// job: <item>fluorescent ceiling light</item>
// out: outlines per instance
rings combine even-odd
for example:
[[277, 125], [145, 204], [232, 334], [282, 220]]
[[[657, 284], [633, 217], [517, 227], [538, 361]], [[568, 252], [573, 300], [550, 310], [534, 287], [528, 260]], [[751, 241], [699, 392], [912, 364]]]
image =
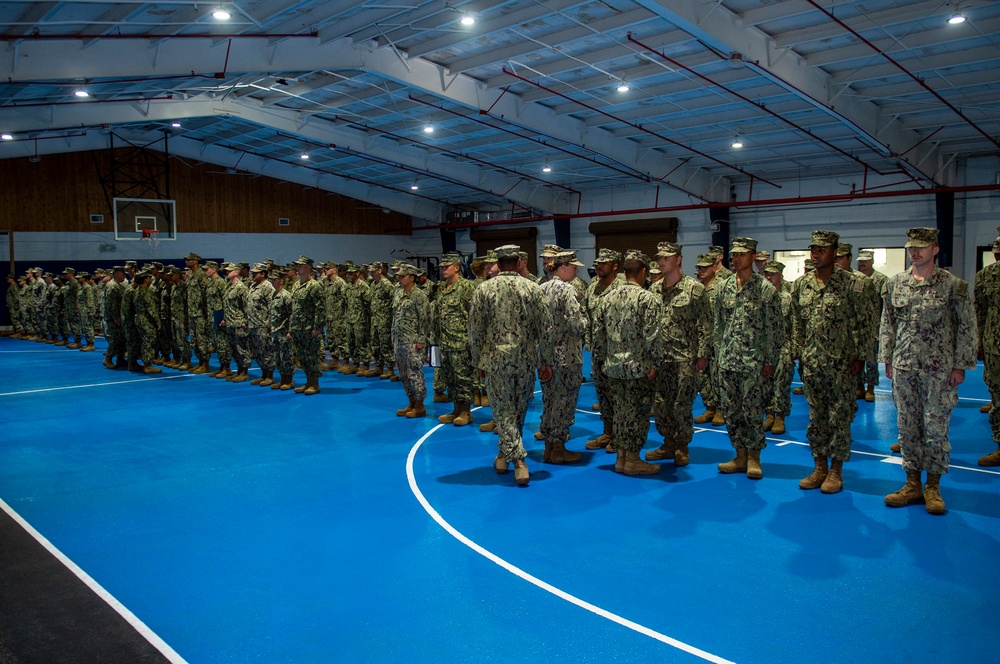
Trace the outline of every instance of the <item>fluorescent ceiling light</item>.
[[429, 134], [434, 132], [435, 130], [433, 126], [429, 125], [428, 125], [423, 128], [423, 132]]
[[0, 134], [0, 139], [5, 140], [13, 140], [13, 135], [9, 133], [2, 133], [4, 134]]
[[623, 80], [619, 84], [616, 89], [619, 92], [623, 92], [621, 93], [627, 92], [631, 89], [630, 88], [627, 83]]
[[220, 21], [228, 21], [231, 17], [231, 13], [221, 6], [212, 11], [212, 17]]
[[967, 20], [965, 16], [961, 12], [957, 12], [948, 19], [948, 23], [954, 25], [961, 24]]
[[551, 172], [552, 170], [551, 166], [547, 163], [542, 167], [542, 172], [547, 173]]
[[464, 14], [460, 20], [461, 25], [468, 27], [474, 25], [476, 21], [475, 17], [469, 14]]
[[77, 89], [74, 93], [74, 95], [81, 98], [85, 98], [90, 96], [88, 92], [84, 89], [80, 88], [82, 89]]

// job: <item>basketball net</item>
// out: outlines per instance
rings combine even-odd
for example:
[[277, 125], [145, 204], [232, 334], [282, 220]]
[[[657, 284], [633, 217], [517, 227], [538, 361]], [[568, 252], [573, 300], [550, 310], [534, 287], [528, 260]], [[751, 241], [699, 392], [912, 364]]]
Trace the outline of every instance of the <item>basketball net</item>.
[[142, 229], [142, 237], [147, 243], [150, 249], [152, 250], [156, 248], [159, 242], [158, 237], [159, 231], [150, 229]]

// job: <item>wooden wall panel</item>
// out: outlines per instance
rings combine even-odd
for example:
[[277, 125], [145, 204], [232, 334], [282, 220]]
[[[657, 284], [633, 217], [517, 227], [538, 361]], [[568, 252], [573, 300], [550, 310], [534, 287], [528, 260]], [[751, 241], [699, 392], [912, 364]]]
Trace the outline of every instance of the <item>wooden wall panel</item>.
[[[238, 233], [412, 234], [411, 217], [395, 212], [384, 213], [376, 206], [344, 196], [261, 176], [218, 174], [225, 168], [170, 158], [170, 196], [177, 201], [177, 229], [179, 234], [200, 232]], [[24, 159], [0, 159], [0, 228], [20, 231], [75, 232], [114, 231], [113, 218], [100, 183], [95, 158], [106, 168], [107, 154], [85, 152], [43, 156], [37, 164]], [[105, 214], [105, 224], [91, 224], [88, 217], [93, 213]], [[278, 226], [278, 217], [289, 218], [290, 226]]]

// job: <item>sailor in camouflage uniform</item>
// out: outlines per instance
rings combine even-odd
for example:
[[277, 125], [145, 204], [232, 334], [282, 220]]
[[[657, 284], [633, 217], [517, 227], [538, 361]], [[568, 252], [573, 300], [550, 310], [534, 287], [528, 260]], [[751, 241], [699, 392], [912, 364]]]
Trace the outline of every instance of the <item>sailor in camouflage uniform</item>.
[[370, 309], [370, 288], [368, 284], [361, 276], [360, 268], [351, 261], [347, 261], [347, 275], [349, 283], [346, 292], [346, 320], [349, 351], [349, 360], [347, 364], [341, 371], [346, 374], [365, 375], [369, 362], [369, 348], [367, 342], [367, 337]]
[[13, 338], [20, 338], [22, 330], [20, 319], [20, 304], [17, 290], [17, 281], [14, 274], [8, 274], [7, 281], [7, 290], [5, 296], [7, 309], [10, 316], [14, 333]]
[[[951, 447], [948, 438], [950, 417], [957, 402], [957, 386], [964, 381], [965, 371], [976, 367], [975, 355], [977, 334], [974, 308], [967, 283], [936, 266], [933, 261], [939, 252], [937, 228], [914, 228], [907, 231], [907, 247], [911, 268], [890, 278], [886, 285], [880, 336], [880, 360], [886, 364], [886, 377], [892, 381], [893, 399], [898, 411], [897, 423], [907, 483], [898, 491], [885, 497], [886, 505], [894, 507], [924, 503], [928, 514], [943, 514], [946, 510], [940, 491], [940, 477], [948, 471]], [[921, 486], [921, 471], [926, 471], [926, 486]]]
[[814, 460], [814, 470], [798, 484], [802, 490], [819, 489], [826, 494], [838, 493], [843, 486], [842, 464], [850, 459], [851, 427], [856, 407], [853, 391], [855, 377], [862, 367], [871, 339], [864, 316], [869, 315], [868, 284], [836, 265], [836, 254], [840, 250], [839, 235], [833, 231], [817, 230], [812, 233], [810, 252], [815, 269], [796, 281], [792, 296], [793, 310], [793, 333], [792, 356], [800, 361], [800, 371], [810, 416], [807, 434]]
[[107, 348], [103, 363], [105, 367], [112, 370], [127, 367], [125, 335], [122, 317], [122, 299], [125, 288], [125, 266], [114, 266], [112, 280], [105, 291], [105, 314], [107, 325]]
[[78, 305], [78, 297], [80, 286], [76, 276], [76, 270], [68, 266], [64, 271], [64, 281], [66, 289], [63, 302], [68, 327], [73, 340], [71, 343], [68, 337], [66, 345], [67, 348], [82, 348], [82, 332], [80, 315]]
[[613, 288], [600, 300], [594, 316], [591, 338], [596, 359], [595, 371], [603, 373], [607, 380], [607, 389], [613, 409], [612, 440], [610, 444], [617, 453], [615, 471], [631, 475], [649, 475], [658, 473], [661, 467], [646, 462], [640, 456], [649, 428], [649, 415], [653, 399], [657, 369], [664, 359], [661, 338], [662, 300], [643, 288], [648, 275], [648, 256], [631, 249], [624, 257], [625, 284]]
[[975, 305], [978, 334], [978, 357], [984, 361], [984, 380], [990, 392], [992, 402], [982, 409], [988, 412], [993, 441], [998, 445], [996, 450], [978, 459], [978, 465], [986, 467], [1000, 466], [1000, 349], [1000, 227], [997, 228], [998, 236], [993, 245], [993, 252], [996, 262], [984, 268], [976, 274], [974, 284]]
[[331, 362], [323, 369], [338, 370], [347, 364], [349, 356], [349, 351], [345, 319], [346, 307], [346, 282], [340, 275], [340, 265], [332, 261], [327, 264], [326, 274], [327, 280], [324, 284], [324, 288], [326, 295], [326, 345], [331, 354]]
[[213, 323], [207, 304], [208, 277], [200, 265], [201, 256], [192, 252], [185, 257], [185, 267], [191, 271], [186, 283], [187, 311], [189, 325], [190, 341], [194, 355], [197, 360], [197, 365], [188, 371], [193, 374], [207, 374], [211, 372], [209, 365], [210, 359], [210, 348], [211, 330]]
[[469, 340], [473, 363], [485, 376], [485, 384], [491, 400], [496, 429], [499, 436], [499, 452], [494, 461], [494, 467], [498, 474], [508, 473], [511, 461], [514, 465], [516, 484], [526, 486], [530, 477], [521, 436], [528, 404], [534, 388], [534, 371], [537, 366], [541, 381], [546, 383], [551, 377], [554, 350], [550, 332], [552, 327], [551, 315], [540, 287], [516, 273], [519, 250], [517, 245], [504, 245], [495, 250], [500, 272], [477, 288], [470, 307]]
[[24, 279], [24, 283], [21, 287], [19, 292], [21, 317], [27, 333], [26, 339], [35, 340], [37, 333], [32, 307], [33, 295], [33, 284], [34, 276], [32, 270], [27, 270]]
[[153, 374], [162, 373], [161, 369], [152, 363], [155, 356], [155, 344], [158, 321], [157, 306], [149, 287], [153, 277], [149, 272], [143, 271], [136, 274], [134, 282], [133, 303], [135, 315], [135, 324], [138, 332], [137, 337], [141, 350], [141, 357], [143, 361], [142, 373]]
[[739, 237], [732, 239], [731, 262], [736, 273], [720, 282], [715, 302], [713, 342], [717, 365], [720, 406], [726, 421], [731, 442], [737, 454], [731, 461], [718, 465], [720, 473], [745, 473], [750, 480], [763, 478], [759, 452], [766, 446], [761, 415], [766, 405], [767, 394], [784, 339], [778, 295], [773, 286], [752, 270], [757, 241], [751, 238]]
[[875, 341], [869, 358], [866, 358], [865, 367], [858, 377], [859, 384], [865, 384], [865, 393], [864, 397], [867, 402], [875, 402], [874, 388], [879, 384], [878, 351], [878, 331], [881, 317], [884, 306], [882, 295], [888, 277], [882, 273], [874, 270], [874, 252], [870, 250], [860, 250], [857, 261], [858, 269], [856, 273], [863, 275], [872, 280], [874, 290], [873, 303], [875, 320], [873, 321], [875, 330], [873, 334]]
[[375, 368], [366, 371], [365, 376], [370, 377], [381, 377], [387, 368], [392, 373], [393, 357], [393, 345], [390, 334], [391, 314], [393, 291], [391, 282], [385, 276], [383, 264], [376, 262], [371, 265], [372, 282], [369, 289], [370, 301], [370, 337], [371, 354], [374, 358]]
[[224, 299], [227, 286], [227, 281], [220, 275], [218, 263], [214, 261], [205, 261], [205, 272], [208, 279], [206, 291], [206, 302], [208, 311], [210, 312], [214, 344], [221, 368], [214, 372], [210, 372], [209, 375], [216, 378], [227, 378], [234, 375], [231, 370], [231, 362], [233, 358], [233, 353], [227, 332], [219, 326], [219, 322], [224, 318]]
[[553, 259], [553, 278], [541, 286], [547, 301], [553, 324], [554, 361], [551, 379], [542, 384], [542, 398], [543, 406], [540, 428], [540, 432], [545, 443], [543, 461], [556, 464], [573, 463], [582, 460], [582, 454], [566, 450], [565, 445], [570, 436], [570, 427], [574, 423], [577, 400], [582, 382], [582, 343], [588, 327], [588, 319], [578, 297], [576, 290], [571, 284], [582, 264], [578, 260], [575, 252], [559, 252]]
[[[78, 272], [77, 276], [80, 286], [77, 292], [77, 307], [79, 311], [79, 323], [81, 331], [81, 337], [86, 344], [79, 350], [87, 352], [96, 350], [94, 344], [95, 339], [94, 318], [96, 307], [94, 296], [94, 290], [89, 280], [90, 276], [88, 272]], [[154, 299], [154, 314], [158, 308]]]
[[425, 291], [415, 284], [420, 270], [411, 264], [401, 264], [397, 273], [399, 288], [394, 294], [392, 304], [392, 339], [397, 369], [408, 400], [408, 406], [395, 412], [397, 416], [412, 418], [424, 417], [426, 413], [424, 402], [426, 395], [426, 386], [423, 370], [431, 324], [430, 306]]
[[322, 340], [321, 335], [326, 319], [325, 305], [326, 301], [322, 286], [313, 278], [312, 271], [313, 259], [301, 255], [295, 262], [299, 278], [299, 286], [292, 291], [292, 310], [289, 333], [295, 354], [301, 364], [306, 376], [306, 385], [294, 388], [295, 393], [313, 395], [320, 392], [319, 381], [322, 371], [319, 355], [319, 351]]
[[[698, 416], [693, 418], [693, 422], [697, 424], [711, 423], [716, 426], [721, 426], [725, 423], [721, 412], [718, 408], [718, 400], [715, 387], [716, 379], [715, 368], [716, 364], [714, 356], [709, 358], [708, 368], [704, 371], [696, 373], [698, 388], [705, 410]], [[716, 267], [716, 258], [713, 254], [707, 253], [698, 255], [696, 266], [696, 273], [698, 280], [705, 288], [705, 292], [709, 302], [709, 311], [710, 323], [714, 328], [714, 304], [718, 285], [722, 282], [717, 278]], [[718, 424], [714, 421], [719, 420]]]
[[585, 448], [589, 450], [604, 449], [610, 453], [615, 451], [611, 446], [614, 408], [607, 390], [607, 379], [605, 375], [594, 368], [600, 359], [596, 354], [592, 341], [592, 329], [601, 299], [612, 289], [625, 283], [625, 277], [620, 271], [622, 260], [620, 252], [604, 248], [599, 250], [594, 265], [596, 277], [589, 285], [583, 301], [588, 320], [588, 328], [585, 338], [585, 345], [592, 353], [592, 374], [598, 399], [595, 409], [599, 411], [603, 426], [603, 431], [601, 435], [585, 443]]
[[[861, 370], [857, 372], [852, 383], [856, 400], [864, 400], [868, 401], [864, 381], [864, 367], [866, 363], [876, 364], [875, 341], [878, 335], [879, 318], [880, 314], [877, 309], [881, 299], [875, 289], [874, 281], [861, 272], [853, 270], [851, 265], [853, 257], [853, 246], [849, 243], [838, 243], [836, 261], [836, 266], [853, 276], [861, 285], [863, 312], [857, 323], [867, 341], [864, 345]], [[870, 401], [874, 401], [873, 391]], [[857, 403], [853, 407], [856, 413]]]
[[762, 274], [775, 288], [779, 295], [781, 311], [784, 327], [784, 335], [785, 341], [782, 345], [778, 364], [775, 369], [772, 388], [765, 412], [764, 429], [777, 435], [786, 433], [785, 418], [790, 414], [791, 406], [790, 393], [791, 383], [794, 373], [794, 361], [792, 357], [793, 328], [794, 316], [791, 292], [786, 291], [785, 286], [789, 283], [784, 280], [783, 275], [786, 266], [779, 261], [768, 260]]
[[[220, 331], [227, 336], [230, 350], [237, 367], [236, 375], [225, 376], [228, 382], [240, 383], [249, 380], [248, 372], [251, 361], [249, 349], [247, 310], [249, 291], [241, 277], [241, 264], [231, 262], [222, 266], [222, 270], [226, 275], [228, 283], [223, 299], [223, 319], [220, 323]], [[216, 378], [222, 378], [221, 374]]]
[[709, 248], [709, 254], [714, 258], [714, 269], [716, 274], [716, 278], [721, 281], [724, 280], [733, 274], [733, 272], [724, 266], [723, 261], [725, 253], [725, 249], [723, 246], [715, 245], [711, 245]]
[[266, 387], [274, 383], [273, 374], [275, 369], [272, 338], [270, 327], [270, 305], [275, 293], [274, 287], [268, 279], [268, 266], [263, 263], [256, 263], [251, 270], [251, 282], [247, 306], [247, 320], [249, 332], [249, 343], [252, 357], [256, 360], [261, 370], [261, 376], [252, 380], [251, 384]]
[[170, 277], [173, 283], [173, 292], [170, 304], [170, 329], [172, 351], [175, 359], [171, 367], [183, 371], [191, 370], [191, 344], [188, 337], [189, 326], [188, 309], [188, 296], [187, 296], [189, 272], [173, 267], [170, 271]]
[[290, 324], [292, 312], [292, 295], [285, 287], [285, 277], [283, 272], [280, 268], [274, 267], [269, 274], [274, 293], [270, 303], [269, 312], [269, 327], [271, 331], [275, 365], [280, 375], [280, 381], [274, 381], [271, 385], [271, 389], [290, 390], [295, 388], [294, 381], [294, 367], [290, 328]]
[[468, 321], [472, 298], [476, 287], [461, 275], [462, 256], [452, 253], [442, 257], [439, 264], [441, 275], [432, 309], [432, 344], [439, 348], [441, 355], [441, 375], [448, 393], [454, 402], [453, 412], [438, 417], [440, 423], [462, 426], [470, 424], [472, 420], [471, 408], [475, 386], [474, 370], [468, 346]]
[[553, 261], [555, 256], [563, 251], [563, 248], [558, 245], [552, 244], [545, 244], [539, 256], [542, 260], [543, 270], [543, 275], [537, 283], [541, 285], [554, 278], [553, 272], [554, 268]]
[[682, 246], [671, 242], [663, 242], [658, 245], [656, 261], [664, 277], [651, 286], [650, 291], [660, 299], [663, 313], [660, 322], [660, 339], [663, 355], [657, 370], [653, 408], [656, 427], [664, 442], [659, 448], [646, 453], [646, 461], [672, 460], [677, 467], [689, 464], [689, 445], [693, 437], [692, 410], [697, 390], [696, 374], [706, 371], [711, 353], [711, 325], [710, 300], [703, 285], [682, 272]]

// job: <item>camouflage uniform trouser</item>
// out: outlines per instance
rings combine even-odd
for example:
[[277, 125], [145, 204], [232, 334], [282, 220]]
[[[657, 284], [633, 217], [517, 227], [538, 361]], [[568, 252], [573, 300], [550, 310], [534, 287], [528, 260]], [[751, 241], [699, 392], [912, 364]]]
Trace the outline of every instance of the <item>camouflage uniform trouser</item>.
[[228, 337], [228, 333], [225, 328], [219, 328], [213, 324], [213, 338], [216, 351], [220, 364], [224, 368], [230, 368], [231, 360], [234, 358]]
[[790, 392], [792, 379], [794, 374], [794, 363], [789, 353], [782, 351], [772, 379], [772, 391], [765, 412], [777, 414], [786, 417], [790, 414], [791, 408]]
[[292, 330], [292, 348], [302, 367], [307, 379], [319, 378], [322, 374], [322, 368], [319, 359], [319, 355], [322, 339], [321, 335], [312, 336], [312, 330]]
[[66, 317], [69, 330], [72, 334], [75, 342], [79, 343], [82, 341], [81, 332], [80, 315], [79, 310], [74, 307], [66, 307]]
[[109, 322], [106, 333], [106, 338], [108, 346], [104, 356], [109, 360], [116, 357], [120, 360], [125, 358], [126, 347], [124, 329], [121, 325], [117, 325]]
[[1000, 445], [1000, 354], [994, 354], [988, 353], [984, 355], [984, 380], [990, 392], [993, 408], [989, 415], [989, 421], [992, 432], [993, 440]]
[[607, 378], [607, 391], [613, 405], [612, 444], [615, 448], [629, 452], [639, 452], [645, 444], [650, 426], [649, 415], [655, 391], [654, 382], [644, 377], [635, 379], [623, 379]]
[[210, 341], [212, 334], [211, 328], [212, 324], [208, 319], [202, 316], [190, 316], [188, 322], [188, 327], [190, 334], [190, 340], [191, 348], [199, 362], [207, 362], [210, 358]]
[[767, 445], [764, 436], [762, 415], [767, 397], [767, 388], [771, 381], [762, 375], [759, 368], [748, 371], [736, 371], [716, 368], [719, 405], [726, 421], [730, 441], [734, 448], [745, 448], [749, 450], [763, 449]]
[[46, 329], [50, 338], [59, 338], [59, 317], [55, 307], [47, 308], [46, 317]]
[[472, 365], [471, 355], [467, 346], [459, 349], [440, 349], [441, 353], [442, 366], [434, 371], [434, 390], [439, 392], [437, 383], [439, 374], [443, 383], [440, 391], [447, 390], [453, 400], [471, 403], [473, 399], [473, 391], [475, 387], [475, 377], [479, 375]]
[[[877, 359], [865, 360], [864, 369], [857, 375], [856, 381], [857, 387], [863, 387], [866, 383], [876, 387], [879, 382], [879, 372]], [[874, 358], [878, 358], [880, 347], [879, 341], [876, 338], [875, 349], [875, 353]]]
[[160, 320], [160, 329], [157, 342], [160, 354], [165, 358], [169, 358], [171, 354], [173, 346], [171, 331], [172, 329], [170, 318]]
[[58, 329], [60, 338], [67, 341], [69, 340], [69, 324], [65, 314], [65, 309], [61, 309], [58, 313]]
[[605, 376], [601, 367], [597, 365], [592, 372], [600, 410], [599, 414], [606, 430], [610, 431], [611, 426], [613, 425], [614, 409], [614, 405], [608, 391], [608, 378]]
[[347, 330], [348, 356], [350, 360], [359, 364], [366, 364], [369, 359], [369, 348], [366, 342], [366, 324], [364, 320], [356, 323], [352, 323], [348, 322], [346, 326]]
[[326, 333], [325, 337], [326, 345], [334, 359], [338, 359], [342, 358], [345, 360], [349, 358], [349, 350], [346, 324], [343, 318], [328, 317], [326, 323]]
[[716, 381], [715, 372], [715, 363], [714, 359], [709, 359], [709, 365], [705, 371], [699, 372], [696, 377], [698, 389], [702, 397], [703, 403], [706, 409], [715, 409], [718, 405], [718, 399], [715, 385]]
[[693, 437], [693, 403], [696, 396], [697, 384], [696, 371], [692, 362], [681, 363], [673, 362], [666, 363], [658, 369], [655, 385], [655, 395], [653, 401], [653, 410], [657, 432], [663, 437], [665, 442], [672, 442], [684, 445], [689, 444]]
[[228, 342], [229, 348], [237, 367], [238, 371], [244, 371], [250, 368], [251, 361], [251, 357], [249, 349], [249, 332], [244, 328], [237, 326], [231, 327], [227, 326], [223, 331], [228, 338]]
[[21, 309], [21, 321], [23, 326], [30, 336], [37, 332], [35, 326], [30, 309]]
[[570, 439], [570, 426], [574, 423], [578, 397], [582, 381], [582, 364], [572, 364], [564, 366], [554, 366], [552, 378], [547, 382], [541, 384], [543, 406], [540, 429], [547, 443], [564, 443]]
[[373, 318], [371, 329], [371, 353], [377, 366], [391, 367], [394, 361], [394, 350], [389, 330], [384, 325], [384, 321]]
[[183, 363], [189, 363], [191, 358], [191, 345], [188, 339], [188, 333], [189, 325], [175, 320], [171, 322], [171, 335], [172, 339], [171, 343], [172, 349], [175, 359], [179, 360]]
[[423, 370], [426, 349], [417, 350], [414, 344], [394, 343], [395, 361], [405, 394], [417, 403], [422, 403], [426, 397], [426, 387]]
[[944, 474], [948, 472], [951, 446], [948, 437], [951, 414], [957, 403], [957, 388], [948, 385], [949, 371], [940, 376], [924, 371], [910, 371], [894, 368], [892, 383], [893, 400], [897, 408], [898, 441], [901, 447], [904, 471], [924, 471], [935, 474]]
[[856, 408], [856, 400], [852, 388], [855, 378], [850, 372], [848, 363], [843, 360], [832, 360], [819, 366], [805, 368], [802, 375], [804, 394], [810, 409], [807, 435], [814, 457], [828, 457], [835, 460], [845, 461], [850, 460], [851, 426]]
[[442, 367], [434, 368], [433, 375], [433, 391], [436, 393], [440, 393], [444, 392], [448, 389], [448, 385], [443, 368], [443, 356], [442, 358]]
[[259, 328], [251, 328], [249, 331], [249, 340], [252, 357], [257, 361], [258, 365], [264, 374], [274, 371], [275, 366], [272, 342], [272, 336], [269, 331]]
[[292, 348], [292, 342], [288, 340], [285, 334], [272, 332], [272, 340], [274, 355], [274, 359], [276, 368], [282, 376], [292, 376], [294, 372], [294, 368]]
[[130, 361], [138, 361], [142, 354], [142, 336], [140, 331], [137, 327], [134, 319], [125, 323], [125, 329], [126, 343], [128, 356]]
[[93, 345], [95, 340], [94, 320], [92, 314], [88, 313], [81, 313], [79, 317], [82, 334], [86, 341], [85, 345]]
[[501, 455], [509, 462], [525, 458], [526, 454], [522, 439], [522, 432], [528, 406], [535, 384], [535, 370], [530, 367], [515, 366], [504, 367], [495, 372], [487, 373], [484, 379], [484, 385], [490, 396], [492, 412], [496, 431], [499, 437], [498, 448]]
[[152, 362], [155, 357], [155, 343], [157, 336], [157, 330], [149, 323], [144, 321], [139, 323], [136, 334], [139, 350], [137, 354], [133, 359], [137, 359], [141, 358], [145, 366], [152, 366]]

